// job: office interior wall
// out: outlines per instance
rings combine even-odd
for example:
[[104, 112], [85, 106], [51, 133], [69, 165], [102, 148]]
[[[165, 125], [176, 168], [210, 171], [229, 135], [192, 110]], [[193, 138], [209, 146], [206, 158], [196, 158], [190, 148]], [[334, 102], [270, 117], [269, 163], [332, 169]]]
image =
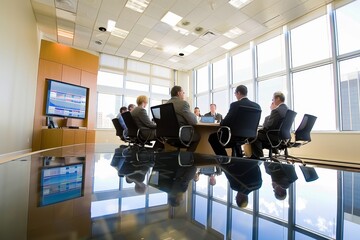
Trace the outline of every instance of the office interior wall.
[[[43, 128], [46, 128], [46, 118], [44, 109], [46, 98], [46, 80], [47, 78], [83, 86], [89, 88], [88, 97], [87, 115], [85, 120], [79, 119], [73, 119], [73, 125], [81, 127], [86, 127], [89, 135], [89, 131], [93, 131], [95, 127], [96, 115], [97, 87], [97, 76], [99, 60], [99, 56], [90, 53], [72, 48], [64, 45], [42, 40], [41, 43], [39, 66], [38, 70], [36, 98], [35, 114], [33, 124], [33, 133], [32, 150], [39, 150], [41, 147], [41, 132]], [[54, 121], [56, 121], [59, 127], [64, 127], [66, 123], [64, 118], [60, 118], [54, 117]]]
[[37, 74], [39, 54], [39, 37], [35, 19], [30, 1], [16, 0], [4, 0], [0, 9], [0, 27], [3, 33], [0, 39], [0, 108], [1, 115], [0, 120], [0, 156], [10, 154], [16, 152], [29, 151], [31, 147], [33, 128]]

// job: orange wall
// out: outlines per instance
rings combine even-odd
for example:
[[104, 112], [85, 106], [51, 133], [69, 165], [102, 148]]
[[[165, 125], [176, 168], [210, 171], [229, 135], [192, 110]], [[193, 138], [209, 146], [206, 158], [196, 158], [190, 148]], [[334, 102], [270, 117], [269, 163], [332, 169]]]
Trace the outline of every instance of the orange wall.
[[[41, 42], [39, 65], [38, 73], [35, 110], [33, 132], [33, 140], [32, 147], [33, 151], [41, 149], [41, 130], [45, 125], [46, 118], [45, 113], [46, 89], [46, 78], [57, 80], [83, 86], [89, 88], [89, 95], [87, 112], [87, 116], [86, 120], [74, 119], [73, 124], [80, 127], [85, 127], [89, 130], [94, 130], [95, 126], [96, 112], [96, 86], [99, 58], [98, 56], [63, 45], [43, 40]], [[65, 120], [62, 118], [54, 118], [59, 127], [65, 126]]]

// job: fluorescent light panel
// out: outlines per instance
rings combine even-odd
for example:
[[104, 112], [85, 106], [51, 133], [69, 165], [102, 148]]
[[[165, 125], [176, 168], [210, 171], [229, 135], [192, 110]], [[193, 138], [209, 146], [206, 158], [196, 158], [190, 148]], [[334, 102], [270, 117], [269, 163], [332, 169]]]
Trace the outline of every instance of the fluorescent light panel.
[[182, 18], [182, 17], [175, 14], [169, 11], [165, 15], [161, 20], [161, 21], [170, 25], [171, 26], [175, 26]]
[[73, 32], [71, 31], [66, 30], [58, 28], [58, 36], [61, 36], [66, 38], [73, 39]]
[[239, 45], [231, 41], [229, 41], [229, 42], [221, 46], [223, 48], [227, 50], [229, 50]]
[[189, 54], [197, 50], [198, 48], [194, 46], [190, 45], [189, 45], [183, 49], [183, 51]]
[[149, 4], [150, 0], [128, 0], [125, 6], [126, 7], [140, 13], [144, 12], [144, 11]]
[[121, 38], [125, 39], [127, 36], [129, 32], [125, 30], [118, 28], [115, 27], [113, 31], [112, 30], [111, 35]]
[[234, 7], [238, 9], [242, 8], [244, 6], [252, 1], [253, 0], [229, 0], [229, 4], [230, 4]]
[[142, 42], [139, 44], [145, 45], [143, 46], [151, 47], [155, 46], [157, 42], [151, 39], [145, 38], [144, 38]]
[[145, 53], [134, 50], [131, 54], [131, 56], [139, 58], [141, 58], [144, 54]]
[[116, 22], [112, 20], [108, 20], [107, 27], [107, 31], [112, 32], [115, 28]]
[[244, 31], [236, 27], [229, 30], [229, 31], [223, 34], [225, 36], [232, 39], [235, 38], [240, 35], [244, 33]]

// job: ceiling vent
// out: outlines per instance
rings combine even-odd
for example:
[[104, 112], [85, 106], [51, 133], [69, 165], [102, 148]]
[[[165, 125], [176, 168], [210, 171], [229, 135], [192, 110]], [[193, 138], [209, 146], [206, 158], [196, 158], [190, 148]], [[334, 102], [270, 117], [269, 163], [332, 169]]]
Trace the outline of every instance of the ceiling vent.
[[216, 36], [216, 34], [214, 32], [208, 31], [204, 33], [200, 38], [204, 40], [209, 41], [215, 38]]

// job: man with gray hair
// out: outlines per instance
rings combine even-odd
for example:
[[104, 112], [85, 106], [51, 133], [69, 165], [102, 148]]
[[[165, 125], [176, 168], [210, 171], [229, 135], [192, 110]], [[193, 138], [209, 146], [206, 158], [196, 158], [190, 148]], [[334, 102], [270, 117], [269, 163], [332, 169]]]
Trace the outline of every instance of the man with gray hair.
[[271, 111], [270, 115], [266, 117], [262, 128], [258, 131], [258, 135], [256, 140], [252, 143], [251, 144], [252, 153], [251, 158], [258, 159], [264, 156], [263, 153], [263, 144], [268, 144], [269, 141], [266, 135], [267, 131], [275, 129], [278, 129], [282, 123], [288, 109], [287, 105], [283, 102], [285, 102], [285, 97], [283, 93], [278, 91], [273, 94], [273, 97], [271, 105]]

